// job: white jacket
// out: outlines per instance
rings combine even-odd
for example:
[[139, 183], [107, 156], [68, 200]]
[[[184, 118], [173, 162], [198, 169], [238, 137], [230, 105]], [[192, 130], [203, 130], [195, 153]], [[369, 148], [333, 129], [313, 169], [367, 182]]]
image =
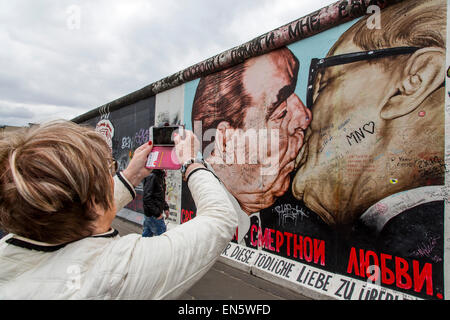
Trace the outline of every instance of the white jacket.
[[[0, 300], [9, 299], [175, 299], [187, 290], [209, 270], [233, 236], [237, 226], [237, 215], [223, 186], [210, 172], [200, 170], [191, 174], [188, 184], [197, 208], [197, 216], [188, 222], [176, 227], [157, 237], [145, 238], [138, 234], [131, 234], [120, 238], [114, 229], [104, 234], [86, 238], [60, 247], [34, 241], [10, 234], [0, 240]], [[115, 199], [118, 211], [133, 199], [126, 181], [115, 176]]]

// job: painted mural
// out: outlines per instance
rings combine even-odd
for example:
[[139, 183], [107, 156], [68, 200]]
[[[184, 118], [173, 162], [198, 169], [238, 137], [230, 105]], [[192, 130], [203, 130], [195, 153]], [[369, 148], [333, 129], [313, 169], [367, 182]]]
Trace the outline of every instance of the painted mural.
[[[223, 258], [248, 268], [256, 275], [268, 274], [289, 287], [338, 299], [361, 300], [449, 299], [449, 264], [447, 243], [450, 239], [448, 204], [449, 192], [447, 184], [450, 144], [446, 143], [446, 128], [450, 126], [450, 90], [444, 81], [450, 78], [450, 55], [446, 54], [448, 0], [341, 0], [331, 5], [109, 103], [74, 120], [94, 126], [106, 138], [120, 169], [126, 168], [135, 148], [148, 140], [148, 128], [154, 124], [184, 124], [202, 140], [203, 156], [226, 187], [239, 215], [239, 227], [233, 240], [222, 253]], [[170, 206], [170, 223], [184, 223], [196, 217], [196, 209], [188, 188], [178, 172], [168, 172], [166, 198]], [[137, 187], [137, 198], [126, 208], [142, 213], [142, 187]]]
[[[446, 299], [444, 285], [445, 205], [448, 200], [448, 189], [445, 184], [446, 166], [445, 132], [446, 64], [446, 43], [447, 9], [445, 0], [406, 0], [373, 13], [305, 39], [252, 58], [221, 71], [212, 73], [184, 85], [184, 117], [187, 126], [201, 138], [204, 156], [234, 198], [242, 219], [248, 219], [221, 256], [283, 278], [293, 284], [340, 299], [382, 300], [411, 299]], [[181, 205], [181, 223], [195, 217], [195, 206], [184, 183]], [[314, 21], [320, 25], [320, 17]]]

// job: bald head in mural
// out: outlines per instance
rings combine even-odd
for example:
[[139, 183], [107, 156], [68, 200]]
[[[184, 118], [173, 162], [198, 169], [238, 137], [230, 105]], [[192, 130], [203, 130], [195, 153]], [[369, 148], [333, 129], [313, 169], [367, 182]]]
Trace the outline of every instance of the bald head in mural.
[[[238, 65], [202, 78], [198, 86], [192, 110], [192, 121], [195, 128], [196, 122], [200, 122], [205, 133], [203, 141], [203, 155], [247, 214], [257, 212], [272, 205], [276, 199], [287, 191], [291, 183], [289, 174], [293, 171], [296, 157], [303, 144], [304, 132], [311, 120], [311, 113], [294, 92], [300, 63], [288, 48], [282, 48], [261, 56], [249, 59]], [[215, 137], [212, 144], [207, 137]]]
[[424, 186], [444, 184], [444, 87], [446, 47], [446, 6], [443, 0], [426, 1], [405, 1], [381, 11], [382, 28], [378, 30], [367, 29], [365, 18], [346, 31], [329, 52], [327, 58], [315, 60], [311, 68], [308, 105], [315, 116], [305, 136], [305, 145], [297, 159], [297, 171], [292, 187], [293, 194], [330, 225], [343, 225], [350, 224], [361, 216], [368, 208], [382, 199], [399, 192]]

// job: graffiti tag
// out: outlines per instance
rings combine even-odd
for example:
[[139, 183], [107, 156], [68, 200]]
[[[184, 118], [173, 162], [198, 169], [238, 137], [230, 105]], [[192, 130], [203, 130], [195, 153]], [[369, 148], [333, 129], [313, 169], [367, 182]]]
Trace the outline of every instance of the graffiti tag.
[[126, 136], [122, 138], [122, 142], [121, 149], [131, 149], [133, 148], [132, 139], [128, 136]]
[[351, 147], [353, 141], [358, 144], [364, 139], [366, 138], [366, 134], [371, 134], [372, 136], [375, 132], [375, 122], [371, 121], [362, 127], [357, 130], [352, 132], [350, 135], [346, 135], [347, 141]]
[[308, 217], [307, 211], [306, 213], [303, 208], [298, 208], [297, 204], [294, 208], [291, 204], [283, 204], [285, 205], [280, 205], [275, 207], [272, 211], [276, 212], [278, 216], [279, 225], [284, 226], [286, 222], [288, 219], [292, 221], [296, 224], [299, 217], [303, 220], [303, 217]]
[[135, 145], [138, 146], [148, 142], [149, 140], [149, 129], [140, 129], [140, 130], [136, 132], [134, 139]]

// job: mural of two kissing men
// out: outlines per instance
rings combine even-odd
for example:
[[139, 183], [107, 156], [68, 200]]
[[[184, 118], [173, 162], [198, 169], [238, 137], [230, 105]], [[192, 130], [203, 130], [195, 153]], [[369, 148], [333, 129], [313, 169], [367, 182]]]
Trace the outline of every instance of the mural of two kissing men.
[[[444, 202], [442, 195], [445, 173], [445, 116], [446, 4], [444, 0], [407, 0], [381, 10], [381, 29], [369, 29], [366, 23], [367, 17], [347, 24], [337, 31], [327, 31], [310, 39], [328, 46], [325, 56], [310, 57], [308, 39], [247, 60], [240, 64], [202, 78], [198, 84], [192, 104], [192, 125], [201, 122], [203, 132], [213, 129], [215, 139], [207, 141], [203, 138], [203, 154], [239, 205], [240, 219], [247, 216], [247, 227], [238, 231], [238, 236], [234, 241], [248, 247], [260, 249], [332, 272], [360, 279], [367, 277], [362, 267], [373, 263], [383, 265], [381, 285], [428, 299], [443, 298]], [[321, 240], [325, 246], [325, 258], [318, 261], [307, 261], [294, 251], [302, 237]], [[263, 240], [268, 233], [274, 240], [270, 248]], [[236, 146], [241, 133], [247, 143]], [[268, 141], [263, 153], [252, 145], [260, 147]]]

